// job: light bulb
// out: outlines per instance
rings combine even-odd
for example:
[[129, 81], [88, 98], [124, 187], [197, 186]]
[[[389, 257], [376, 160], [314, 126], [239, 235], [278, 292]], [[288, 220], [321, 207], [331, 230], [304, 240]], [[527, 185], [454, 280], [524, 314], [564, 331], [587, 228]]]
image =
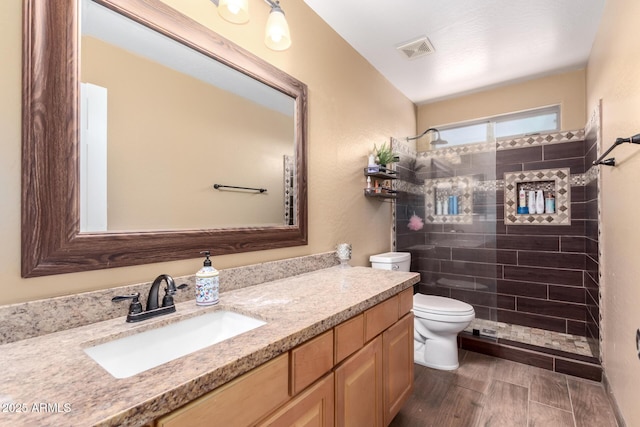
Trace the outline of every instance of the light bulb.
[[270, 36], [271, 40], [276, 43], [278, 43], [282, 40], [282, 36], [283, 37], [281, 33], [272, 33]]
[[220, 0], [218, 7], [218, 12], [221, 17], [230, 22], [240, 24], [245, 23], [249, 21], [248, 2], [247, 0]]

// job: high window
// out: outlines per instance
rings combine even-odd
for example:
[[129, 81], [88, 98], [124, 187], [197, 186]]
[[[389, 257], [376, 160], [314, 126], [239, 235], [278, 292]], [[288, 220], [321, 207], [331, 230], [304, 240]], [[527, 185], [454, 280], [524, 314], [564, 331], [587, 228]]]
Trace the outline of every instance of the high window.
[[524, 136], [556, 131], [560, 130], [560, 105], [502, 115], [468, 122], [438, 127], [441, 139], [448, 141], [447, 146], [489, 142], [504, 138]]

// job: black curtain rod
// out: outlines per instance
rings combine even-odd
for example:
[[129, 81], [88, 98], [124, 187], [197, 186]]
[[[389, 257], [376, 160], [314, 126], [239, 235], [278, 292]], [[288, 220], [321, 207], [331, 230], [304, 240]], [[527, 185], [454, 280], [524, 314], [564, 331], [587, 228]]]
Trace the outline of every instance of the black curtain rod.
[[617, 138], [612, 146], [606, 151], [596, 160], [593, 163], [593, 165], [598, 165], [600, 164], [608, 166], [615, 166], [615, 159], [614, 157], [603, 160], [609, 153], [619, 145], [626, 143], [640, 144], [640, 133], [628, 138]]

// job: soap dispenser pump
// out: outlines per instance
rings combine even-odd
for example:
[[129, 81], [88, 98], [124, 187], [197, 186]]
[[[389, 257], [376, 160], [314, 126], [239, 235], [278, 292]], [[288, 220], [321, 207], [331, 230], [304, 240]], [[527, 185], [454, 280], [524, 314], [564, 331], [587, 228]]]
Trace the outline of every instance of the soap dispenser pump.
[[219, 273], [212, 265], [209, 251], [199, 252], [205, 255], [206, 258], [203, 263], [203, 267], [196, 273], [196, 305], [213, 305], [219, 303]]

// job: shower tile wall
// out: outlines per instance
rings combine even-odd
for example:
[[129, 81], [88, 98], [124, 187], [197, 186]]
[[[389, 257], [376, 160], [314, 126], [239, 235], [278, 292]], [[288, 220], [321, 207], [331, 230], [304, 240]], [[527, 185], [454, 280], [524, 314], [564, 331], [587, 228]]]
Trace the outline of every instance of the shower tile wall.
[[[509, 144], [498, 145], [498, 151], [482, 152], [461, 150], [449, 156], [418, 157], [417, 161], [408, 156], [398, 166], [400, 186], [404, 189], [396, 203], [396, 250], [412, 252], [412, 271], [421, 272], [421, 281], [417, 287], [418, 292], [447, 296], [468, 302], [475, 307], [476, 317], [588, 337], [592, 347], [597, 346], [599, 336], [597, 185], [593, 168], [585, 169], [595, 157], [595, 142], [585, 138], [557, 143], [542, 135], [542, 143], [532, 144], [512, 143], [516, 148], [503, 148]], [[505, 172], [523, 171], [569, 167], [572, 176], [571, 199], [572, 225], [504, 225], [504, 215], [502, 179]], [[473, 175], [477, 183], [474, 193], [474, 224], [435, 224], [425, 221], [425, 227], [418, 232], [407, 229], [408, 218], [414, 213], [424, 219], [424, 195], [419, 188], [425, 179], [443, 178], [462, 175]]]

